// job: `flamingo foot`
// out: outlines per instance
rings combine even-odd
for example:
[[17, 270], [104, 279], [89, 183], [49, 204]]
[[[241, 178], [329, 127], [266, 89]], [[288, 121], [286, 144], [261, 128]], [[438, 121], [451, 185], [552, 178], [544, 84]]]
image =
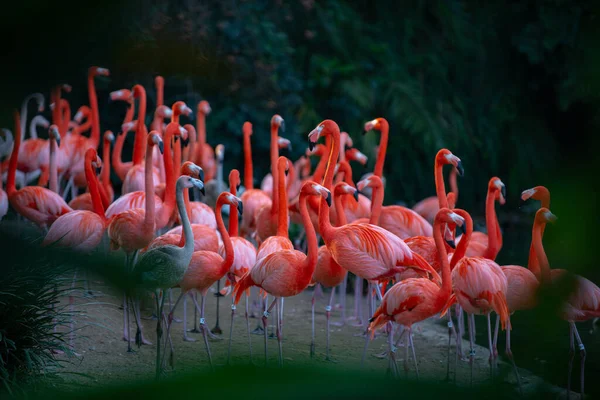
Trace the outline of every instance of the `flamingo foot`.
[[149, 316], [147, 317], [141, 317], [141, 319], [146, 320], [157, 320], [157, 317], [154, 313]]
[[186, 336], [184, 336], [183, 339], [183, 341], [188, 342], [196, 342], [196, 339]]
[[386, 350], [382, 352], [377, 354], [373, 354], [373, 357], [380, 359], [384, 359], [388, 358], [388, 351]]
[[201, 333], [201, 331], [200, 330], [196, 328], [193, 328], [187, 331], [190, 333]]
[[251, 333], [257, 335], [262, 335], [264, 334], [264, 330], [261, 326], [257, 326]]
[[[206, 329], [207, 333], [207, 335], [210, 339], [217, 340], [223, 340], [223, 338], [217, 335], [216, 335], [208, 329]], [[220, 329], [219, 330], [220, 332]]]

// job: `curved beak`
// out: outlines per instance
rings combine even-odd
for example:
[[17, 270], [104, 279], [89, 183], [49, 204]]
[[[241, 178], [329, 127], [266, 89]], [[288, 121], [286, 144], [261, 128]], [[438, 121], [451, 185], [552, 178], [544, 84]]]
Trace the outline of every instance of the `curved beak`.
[[316, 145], [316, 143], [312, 142], [309, 138], [309, 147], [308, 147], [311, 152], [313, 151]]
[[162, 155], [164, 152], [164, 142], [160, 141], [158, 144], [159, 150]]
[[285, 132], [285, 121], [282, 119], [280, 123], [279, 127], [282, 132]]
[[356, 189], [353, 194], [353, 196], [356, 202], [358, 202], [359, 198], [359, 193], [358, 189]]
[[464, 176], [464, 169], [462, 165], [462, 161], [458, 161], [456, 168], [459, 176]]
[[456, 249], [456, 244], [454, 240], [452, 239], [450, 240], [446, 239], [446, 243], [453, 249]]
[[240, 191], [239, 190], [241, 186], [241, 184], [237, 184], [236, 187], [236, 191]]
[[506, 198], [506, 189], [505, 185], [502, 185], [501, 188], [501, 193], [502, 197]]
[[332, 203], [332, 199], [331, 192], [328, 192], [327, 195], [326, 201], [328, 206], [331, 207]]
[[456, 228], [456, 237], [458, 237], [466, 233], [465, 226], [467, 224], [462, 224], [464, 225], [457, 225]]
[[203, 181], [199, 179], [193, 179], [192, 181], [194, 186], [199, 189], [200, 192], [204, 195], [205, 195], [205, 187]]
[[57, 147], [60, 147], [60, 140], [61, 142], [60, 136], [57, 136], [55, 142], [56, 140]]
[[239, 201], [237, 205], [237, 209], [238, 209], [240, 215], [243, 214], [243, 202], [241, 201]]

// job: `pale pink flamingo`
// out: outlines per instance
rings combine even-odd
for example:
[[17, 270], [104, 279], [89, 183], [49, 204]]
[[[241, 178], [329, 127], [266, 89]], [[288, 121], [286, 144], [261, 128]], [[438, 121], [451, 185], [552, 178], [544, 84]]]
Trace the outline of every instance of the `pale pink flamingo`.
[[[336, 287], [344, 282], [348, 272], [333, 260], [327, 246], [324, 245], [319, 247], [318, 254], [318, 259], [313, 276], [311, 284], [315, 284], [331, 288], [331, 292], [328, 305], [325, 307], [327, 324], [326, 327], [326, 360], [330, 360], [330, 316]], [[353, 196], [356, 203], [358, 200], [358, 190], [354, 187], [344, 182], [338, 182], [334, 188], [334, 203], [339, 212], [339, 217], [338, 222], [340, 226], [346, 225], [347, 221], [344, 211], [343, 201], [346, 197]], [[315, 299], [316, 290], [313, 291], [311, 317], [312, 315], [312, 331], [310, 353], [311, 357], [314, 356], [315, 348], [315, 334], [314, 321]], [[342, 318], [342, 323], [344, 322], [344, 318]]]
[[[443, 207], [438, 213], [435, 219], [433, 233], [435, 243], [438, 250], [438, 261], [442, 266], [442, 287], [426, 278], [411, 278], [398, 282], [386, 292], [379, 307], [373, 315], [368, 328], [372, 338], [376, 329], [385, 325], [390, 321], [398, 324], [406, 328], [402, 333], [401, 337], [407, 335], [405, 347], [404, 367], [408, 371], [408, 344], [412, 349], [416, 372], [418, 378], [418, 369], [412, 336], [412, 325], [416, 323], [432, 317], [441, 312], [452, 293], [452, 281], [450, 267], [446, 250], [446, 244], [442, 236], [447, 222], [460, 226], [465, 222], [459, 214]], [[397, 375], [395, 355], [396, 350], [393, 343], [394, 331], [393, 323], [388, 337], [391, 368], [393, 375]]]
[[[200, 311], [200, 329], [202, 332], [209, 361], [212, 369], [212, 359], [208, 342], [208, 329], [206, 325], [204, 314], [205, 299], [209, 289], [215, 283], [228, 274], [233, 263], [234, 259], [234, 250], [228, 233], [223, 221], [222, 214], [222, 209], [223, 205], [228, 204], [231, 208], [236, 207], [242, 210], [242, 200], [229, 193], [223, 192], [217, 200], [216, 211], [218, 228], [223, 240], [225, 251], [225, 259], [217, 253], [209, 251], [198, 251], [193, 253], [189, 266], [182, 280], [178, 282], [181, 289], [181, 293], [173, 309], [174, 310], [183, 296], [189, 291], [193, 289], [200, 292], [202, 299]], [[173, 310], [169, 315], [169, 327], [173, 318]], [[198, 307], [198, 303], [194, 300], [196, 307]]]
[[[15, 110], [14, 114], [15, 126], [15, 142], [9, 164], [9, 168], [6, 191], [8, 198], [10, 204], [16, 212], [38, 225], [42, 229], [47, 230], [58, 217], [73, 210], [65, 203], [60, 195], [53, 191], [48, 189], [36, 186], [30, 186], [17, 190], [15, 186], [15, 178], [19, 148], [21, 141], [21, 130], [19, 113]], [[54, 187], [56, 184], [56, 168], [53, 149], [56, 142], [61, 139], [55, 126], [50, 131], [50, 141], [52, 145], [49, 148], [52, 153], [50, 157], [50, 166], [52, 170], [50, 174]]]
[[246, 121], [243, 125], [242, 129], [243, 133], [244, 163], [244, 182], [245, 190], [241, 197], [244, 203], [246, 212], [242, 215], [241, 232], [241, 236], [249, 236], [254, 234], [256, 229], [256, 221], [255, 217], [260, 209], [267, 206], [271, 206], [272, 202], [271, 198], [260, 189], [254, 189], [253, 167], [251, 146], [252, 124]]
[[[294, 250], [284, 250], [272, 253], [265, 257], [258, 260], [256, 265], [238, 282], [235, 288], [235, 302], [238, 303], [243, 293], [252, 286], [256, 286], [275, 297], [273, 302], [265, 311], [262, 318], [264, 334], [265, 358], [265, 365], [267, 361], [267, 319], [274, 305], [278, 302], [279, 298], [295, 296], [304, 290], [310, 283], [318, 258], [317, 240], [315, 231], [309, 216], [306, 201], [309, 196], [320, 196], [329, 206], [331, 202], [331, 193], [322, 186], [310, 181], [303, 185], [300, 196], [300, 208], [308, 244], [308, 250], [307, 254]], [[279, 349], [279, 365], [283, 366], [282, 341], [279, 306], [277, 306], [277, 334]]]
[[489, 259], [481, 257], [471, 257], [465, 256], [473, 230], [473, 223], [469, 214], [463, 210], [456, 209], [453, 211], [465, 219], [465, 233], [458, 244], [450, 265], [455, 265], [452, 271], [452, 284], [454, 292], [445, 306], [444, 314], [453, 303], [458, 302], [463, 310], [467, 313], [469, 321], [470, 351], [471, 384], [473, 379], [474, 341], [474, 314], [487, 316], [490, 356], [489, 360], [492, 377], [495, 361], [493, 349], [490, 316], [490, 312], [494, 311], [499, 315], [503, 329], [510, 329], [510, 317], [506, 301], [507, 279], [499, 265]]

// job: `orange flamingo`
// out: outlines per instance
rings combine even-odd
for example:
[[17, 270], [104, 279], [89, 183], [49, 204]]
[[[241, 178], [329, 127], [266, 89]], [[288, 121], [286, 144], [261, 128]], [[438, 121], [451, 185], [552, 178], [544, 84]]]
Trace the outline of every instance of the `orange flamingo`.
[[[14, 114], [15, 128], [15, 142], [9, 163], [9, 167], [6, 191], [10, 205], [14, 208], [16, 212], [38, 225], [42, 229], [47, 230], [58, 217], [71, 211], [73, 211], [56, 192], [37, 186], [30, 186], [17, 190], [15, 186], [15, 177], [17, 165], [17, 160], [21, 139], [21, 130], [19, 113], [15, 110]], [[50, 166], [52, 170], [50, 174], [54, 186], [56, 186], [56, 166], [54, 160], [55, 159], [53, 150], [55, 142], [59, 141], [60, 137], [56, 126], [52, 126], [50, 130]]]
[[[407, 279], [399, 282], [393, 286], [385, 294], [379, 307], [370, 320], [368, 329], [373, 337], [376, 329], [383, 326], [389, 322], [394, 322], [406, 328], [400, 336], [408, 335], [407, 341], [412, 349], [416, 372], [418, 377], [418, 367], [412, 337], [412, 325], [438, 314], [444, 307], [452, 292], [452, 283], [450, 267], [444, 239], [441, 235], [446, 223], [451, 223], [461, 227], [465, 220], [457, 213], [443, 207], [438, 213], [435, 219], [433, 231], [434, 239], [438, 252], [438, 261], [442, 266], [442, 287], [427, 279], [419, 278]], [[388, 339], [389, 343], [389, 351], [392, 374], [397, 375], [395, 355], [396, 348], [393, 344], [394, 330], [392, 324]], [[408, 346], [406, 344], [404, 362], [405, 370], [408, 370]]]
[[[256, 223], [256, 238], [259, 245], [267, 238], [276, 234], [278, 222], [277, 216], [279, 211], [279, 203], [277, 200], [279, 197], [279, 192], [278, 185], [274, 185], [272, 195], [272, 202], [270, 206], [266, 205], [259, 209], [255, 217]], [[285, 132], [285, 126], [283, 118], [276, 114], [271, 118], [271, 136], [270, 151], [271, 169], [273, 177], [273, 182], [278, 182], [278, 176], [277, 161], [279, 156], [278, 137], [278, 128]]]
[[[193, 252], [194, 239], [183, 200], [183, 190], [195, 187], [204, 191], [203, 181], [187, 176], [182, 176], [176, 182], [176, 196], [177, 208], [181, 218], [186, 242], [183, 248], [177, 246], [167, 245], [155, 248], [141, 255], [132, 272], [134, 282], [138, 288], [154, 290], [157, 308], [157, 331], [156, 372], [156, 380], [160, 377], [162, 361], [160, 352], [161, 348], [163, 315], [163, 310], [165, 295], [161, 297], [160, 293], [183, 281], [191, 263]], [[134, 307], [137, 325], [136, 342], [140, 346], [141, 332], [139, 318]], [[151, 165], [152, 146], [148, 146], [147, 155], [147, 171]], [[146, 174], [148, 186], [152, 186], [152, 180], [150, 174]], [[152, 131], [150, 135], [159, 139], [157, 131]], [[151, 224], [154, 220], [147, 220], [146, 223]], [[147, 196], [149, 200], [153, 196]]]
[[[434, 220], [436, 214], [439, 210], [439, 200], [437, 196], [432, 196], [424, 199], [415, 204], [412, 209], [419, 214], [428, 221], [431, 222]], [[453, 193], [454, 205], [458, 199], [457, 171], [454, 167], [450, 172], [449, 177], [449, 181], [451, 189], [451, 193]]]
[[486, 201], [486, 222], [487, 234], [480, 232], [473, 232], [469, 246], [466, 255], [468, 257], [484, 257], [494, 261], [502, 246], [502, 237], [495, 209], [495, 201], [498, 200], [501, 205], [505, 203], [505, 197], [506, 191], [504, 183], [497, 177], [493, 177], [489, 180]]
[[210, 114], [211, 108], [207, 101], [203, 100], [198, 103], [197, 108], [197, 119], [196, 123], [197, 127], [197, 137], [198, 141], [195, 147], [195, 163], [201, 167], [205, 171], [207, 182], [215, 178], [216, 170], [215, 156], [213, 148], [206, 143], [206, 116]]
[[[239, 281], [235, 288], [235, 303], [238, 303], [243, 293], [252, 286], [256, 286], [275, 297], [271, 305], [266, 307], [262, 318], [264, 334], [265, 358], [265, 365], [267, 361], [267, 319], [274, 305], [278, 302], [279, 298], [295, 296], [305, 289], [310, 283], [318, 258], [317, 240], [315, 231], [309, 216], [306, 201], [309, 196], [320, 196], [329, 206], [331, 202], [331, 193], [322, 186], [310, 181], [303, 185], [300, 196], [300, 208], [308, 244], [308, 254], [295, 250], [284, 250], [272, 253], [265, 257], [258, 260], [256, 265]], [[279, 349], [279, 365], [283, 366], [282, 343], [279, 304], [277, 310], [277, 334]]]
[[[521, 202], [525, 202], [529, 199], [537, 200], [541, 202], [540, 206], [549, 209], [550, 207], [550, 192], [546, 187], [542, 186], [536, 186], [536, 187], [529, 189], [523, 191], [521, 195]], [[541, 278], [541, 273], [538, 260], [532, 243], [530, 249], [528, 261], [528, 269], [532, 271], [539, 281]], [[545, 225], [542, 225], [542, 235], [543, 236]]]
[[495, 361], [495, 356], [493, 350], [491, 331], [490, 312], [494, 311], [499, 315], [503, 329], [510, 329], [510, 317], [506, 301], [507, 279], [499, 265], [489, 259], [481, 257], [472, 257], [464, 256], [467, 251], [473, 230], [473, 223], [469, 214], [463, 210], [455, 209], [454, 211], [465, 219], [465, 232], [451, 260], [451, 265], [455, 265], [452, 271], [452, 284], [454, 292], [446, 305], [442, 316], [446, 313], [449, 307], [456, 302], [460, 304], [462, 309], [467, 313], [469, 321], [470, 353], [469, 361], [471, 370], [471, 384], [473, 379], [474, 341], [474, 314], [487, 316], [488, 332], [488, 340], [490, 352], [489, 362], [492, 375]]
[[[188, 269], [179, 284], [181, 288], [181, 293], [175, 304], [174, 310], [183, 296], [189, 291], [194, 289], [201, 294], [202, 300], [200, 310], [200, 329], [202, 332], [209, 361], [212, 369], [212, 358], [208, 342], [208, 329], [206, 325], [204, 314], [206, 294], [211, 286], [222, 278], [227, 275], [234, 261], [234, 250], [227, 229], [225, 228], [222, 216], [222, 209], [223, 205], [228, 204], [231, 208], [236, 207], [243, 213], [242, 200], [229, 193], [225, 192], [219, 195], [216, 206], [217, 223], [219, 231], [223, 239], [225, 251], [225, 259], [217, 253], [210, 251], [198, 251], [193, 253]], [[173, 317], [173, 310], [169, 315], [169, 327], [170, 327]], [[198, 303], [194, 300], [196, 307], [198, 307]]]
[[[126, 254], [126, 271], [131, 271], [134, 261], [136, 253], [147, 246], [153, 240], [155, 229], [155, 208], [154, 181], [151, 173], [152, 163], [152, 148], [156, 145], [164, 152], [164, 147], [162, 139], [157, 131], [151, 131], [147, 139], [147, 145], [145, 165], [145, 208], [130, 208], [115, 215], [109, 223], [107, 230], [112, 251], [122, 247]], [[124, 338], [128, 343], [128, 351], [131, 351], [130, 338], [128, 331], [128, 313], [127, 300], [125, 296], [124, 301]], [[137, 319], [140, 316], [135, 313], [137, 325], [141, 325]], [[108, 215], [110, 210], [110, 206], [106, 214]], [[142, 335], [142, 343], [144, 339]]]
[[241, 197], [245, 205], [246, 212], [242, 215], [241, 230], [242, 236], [250, 235], [254, 234], [256, 227], [256, 217], [260, 209], [264, 207], [271, 206], [272, 202], [271, 198], [260, 189], [254, 189], [253, 167], [251, 146], [252, 124], [246, 120], [242, 127], [243, 135], [244, 161], [244, 182], [245, 190]]
[[372, 188], [373, 194], [371, 205], [371, 215], [369, 220], [369, 224], [378, 225], [402, 239], [417, 236], [432, 236], [432, 227], [424, 218], [411, 209], [404, 207], [395, 205], [382, 207], [384, 195], [384, 188], [380, 177], [376, 175], [371, 175], [358, 183], [359, 189], [361, 191], [368, 187]]
[[[324, 286], [332, 289], [328, 304], [325, 308], [327, 325], [326, 330], [326, 360], [330, 360], [330, 316], [336, 287], [344, 282], [348, 272], [333, 260], [327, 246], [324, 245], [319, 247], [318, 254], [318, 259], [311, 283]], [[339, 182], [334, 189], [334, 202], [336, 207], [339, 211], [339, 227], [347, 224], [342, 198], [352, 195], [355, 201], [358, 202], [358, 192], [356, 188], [344, 182]], [[311, 358], [315, 354], [315, 336], [314, 319], [315, 299], [316, 289], [313, 293], [311, 314], [312, 318], [312, 332], [310, 352]]]
[[[231, 208], [229, 218], [229, 234], [232, 244], [234, 255], [234, 260], [229, 272], [230, 276], [229, 282], [235, 283], [245, 275], [256, 264], [257, 256], [257, 251], [253, 244], [238, 235], [238, 227], [239, 225], [237, 208]], [[230, 192], [233, 196], [237, 196], [237, 190], [241, 183], [239, 171], [233, 168], [229, 176]], [[252, 351], [249, 320], [248, 299], [249, 295], [246, 292], [245, 315], [248, 338], [250, 360], [252, 360]], [[232, 335], [236, 306], [232, 295], [232, 306], [227, 363], [229, 364], [231, 351]], [[219, 249], [219, 253], [222, 257], [226, 258], [226, 248], [222, 244]], [[231, 287], [226, 285], [222, 292]]]

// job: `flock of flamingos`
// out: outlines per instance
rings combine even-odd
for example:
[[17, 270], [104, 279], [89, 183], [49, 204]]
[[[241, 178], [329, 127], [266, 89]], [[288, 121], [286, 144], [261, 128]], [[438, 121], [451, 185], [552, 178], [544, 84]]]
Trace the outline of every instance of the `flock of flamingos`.
[[[389, 127], [384, 117], [367, 122], [363, 129], [380, 131], [381, 137], [374, 171], [354, 185], [350, 162], [366, 163], [366, 157], [352, 146], [352, 139], [331, 120], [323, 120], [308, 135], [309, 150], [296, 163], [279, 156], [279, 148], [290, 144], [278, 134], [284, 131], [284, 118], [275, 114], [270, 121], [270, 151], [271, 175], [264, 179], [260, 189], [254, 188], [251, 149], [252, 123], [243, 124], [244, 190], [240, 196], [241, 177], [237, 169], [229, 173], [229, 191], [217, 190], [212, 207], [195, 199], [212, 185], [221, 186], [223, 146], [212, 148], [206, 143], [205, 119], [212, 109], [205, 100], [196, 107], [196, 126], [179, 124], [181, 114], [191, 119], [192, 109], [179, 100], [169, 108], [163, 104], [164, 79], [157, 76], [155, 113], [147, 119], [146, 90], [140, 85], [110, 93], [110, 99], [128, 106], [121, 133], [101, 132], [94, 77], [110, 75], [106, 68], [90, 67], [88, 77], [89, 106], [83, 104], [71, 118], [71, 107], [62, 94], [71, 90], [69, 85], [57, 85], [50, 93], [51, 124], [40, 114], [29, 121], [30, 138], [25, 139], [28, 103], [35, 99], [40, 112], [44, 110], [44, 96], [35, 93], [24, 100], [21, 113], [14, 111], [14, 134], [5, 129], [0, 149], [10, 157], [1, 164], [7, 189], [0, 191], [0, 218], [6, 216], [9, 204], [15, 213], [39, 226], [45, 233], [44, 245], [67, 247], [80, 252], [96, 251], [107, 234], [112, 252], [122, 248], [126, 255], [126, 270], [138, 289], [124, 296], [124, 339], [131, 345], [129, 330], [130, 312], [137, 325], [135, 343], [147, 343], [140, 324], [139, 296], [142, 291], [153, 291], [157, 309], [156, 378], [164, 368], [174, 311], [182, 298], [193, 300], [209, 360], [211, 356], [204, 310], [205, 298], [210, 288], [225, 277], [226, 283], [219, 293], [232, 296], [232, 327], [236, 305], [245, 294], [248, 335], [248, 299], [252, 286], [260, 288], [266, 364], [268, 318], [275, 313], [279, 360], [282, 365], [282, 328], [284, 300], [316, 284], [331, 289], [327, 315], [327, 359], [329, 355], [329, 322], [336, 287], [341, 285], [344, 295], [348, 271], [356, 276], [355, 318], [361, 319], [362, 280], [368, 281], [364, 358], [370, 338], [375, 334], [387, 335], [389, 367], [395, 377], [398, 373], [395, 354], [400, 343], [405, 349], [405, 369], [410, 348], [417, 368], [411, 325], [432, 317], [447, 317], [449, 337], [448, 364], [449, 372], [451, 336], [456, 337], [456, 359], [464, 357], [461, 343], [466, 319], [470, 349], [471, 381], [473, 368], [474, 314], [487, 318], [491, 373], [497, 366], [496, 342], [499, 326], [506, 331], [506, 356], [511, 360], [520, 387], [520, 378], [510, 349], [511, 313], [536, 307], [539, 285], [546, 285], [566, 274], [566, 270], [551, 269], [541, 242], [546, 224], [557, 219], [549, 210], [550, 194], [542, 185], [522, 192], [522, 200], [534, 199], [542, 202], [534, 218], [528, 266], [498, 265], [494, 260], [502, 247], [502, 237], [495, 210], [495, 202], [504, 203], [505, 187], [500, 179], [492, 176], [487, 186], [486, 215], [487, 234], [473, 231], [473, 223], [468, 211], [456, 208], [458, 197], [456, 176], [464, 173], [460, 158], [444, 148], [437, 152], [434, 162], [436, 196], [419, 201], [412, 209], [396, 205], [383, 206], [385, 180], [383, 174]], [[585, 350], [574, 323], [600, 316], [600, 289], [586, 278], [576, 276], [576, 288], [561, 308], [560, 317], [570, 324], [569, 384], [576, 343], [581, 356], [581, 391], [583, 395]], [[121, 154], [128, 131], [135, 131], [132, 162], [122, 162]], [[166, 295], [177, 286], [182, 293], [167, 314], [163, 310]], [[303, 227], [303, 240], [291, 242], [288, 231], [290, 221]], [[110, 166], [122, 182], [121, 195], [117, 197], [110, 178]], [[449, 165], [452, 190], [446, 194], [443, 165]], [[48, 130], [48, 139], [36, 137], [40, 127]], [[228, 230], [221, 216], [227, 207], [229, 211]], [[311, 175], [310, 157], [320, 158]], [[495, 330], [490, 321], [491, 312], [497, 313]], [[310, 350], [314, 354], [314, 300], [313, 296], [313, 342]]]

